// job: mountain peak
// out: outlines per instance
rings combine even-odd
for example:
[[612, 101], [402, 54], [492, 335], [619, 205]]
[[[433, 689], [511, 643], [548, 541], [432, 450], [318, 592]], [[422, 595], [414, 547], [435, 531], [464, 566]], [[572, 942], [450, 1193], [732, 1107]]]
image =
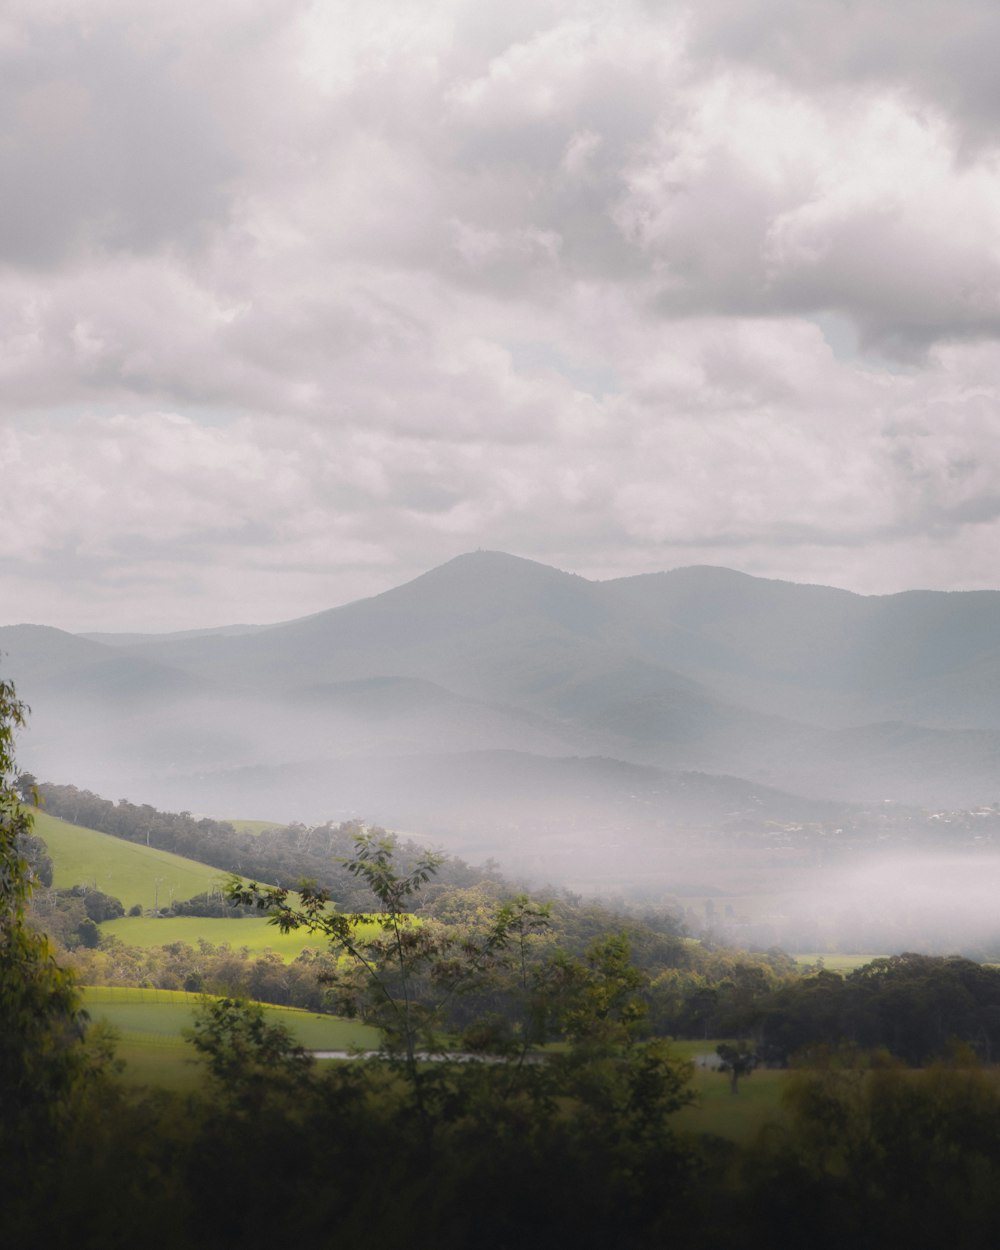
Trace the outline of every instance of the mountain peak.
[[447, 570], [461, 571], [476, 570], [495, 572], [502, 570], [541, 574], [548, 576], [578, 578], [579, 575], [565, 572], [554, 567], [532, 559], [497, 550], [479, 548], [473, 551], [463, 553], [428, 571], [427, 576]]
[[461, 595], [467, 593], [477, 597], [484, 595], [518, 595], [537, 592], [543, 588], [555, 586], [588, 588], [594, 585], [581, 576], [563, 571], [534, 560], [499, 551], [480, 549], [459, 555], [385, 594], [391, 596], [398, 595], [401, 591], [414, 592], [433, 587], [435, 591]]

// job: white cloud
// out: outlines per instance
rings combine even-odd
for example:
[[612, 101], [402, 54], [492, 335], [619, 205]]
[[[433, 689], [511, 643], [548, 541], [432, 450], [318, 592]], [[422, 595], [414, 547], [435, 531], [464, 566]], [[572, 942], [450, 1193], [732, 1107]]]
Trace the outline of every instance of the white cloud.
[[[503, 547], [595, 575], [705, 561], [873, 590], [910, 584], [979, 585], [995, 580], [991, 550], [999, 525], [997, 340], [1000, 323], [1000, 167], [992, 144], [1000, 107], [977, 46], [996, 20], [980, 0], [872, 8], [769, 3], [680, 6], [484, 3], [286, 5], [273, 0], [202, 7], [106, 0], [80, 8], [54, 1], [8, 6], [0, 33], [0, 99], [7, 119], [0, 174], [12, 197], [0, 231], [0, 454], [4, 470], [4, 616], [85, 625], [180, 625], [294, 615], [384, 587], [471, 546]], [[848, 326], [836, 357], [817, 326]]]

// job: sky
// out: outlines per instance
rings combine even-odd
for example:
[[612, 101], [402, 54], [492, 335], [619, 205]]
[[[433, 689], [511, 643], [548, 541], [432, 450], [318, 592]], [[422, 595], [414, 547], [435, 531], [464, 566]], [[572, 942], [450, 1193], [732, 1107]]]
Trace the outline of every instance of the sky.
[[0, 623], [30, 621], [72, 630], [163, 630], [288, 619], [384, 590], [470, 549], [500, 549], [598, 579], [703, 563], [866, 592], [1000, 587], [1000, 7], [992, 0], [420, 0], [197, 0], [2, 0], [0, 21]]

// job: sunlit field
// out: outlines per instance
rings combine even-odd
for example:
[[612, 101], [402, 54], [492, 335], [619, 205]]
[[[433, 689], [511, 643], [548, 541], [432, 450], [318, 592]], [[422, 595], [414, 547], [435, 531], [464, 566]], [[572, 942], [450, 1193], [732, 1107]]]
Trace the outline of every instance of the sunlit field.
[[[183, 1030], [192, 1027], [201, 996], [180, 991], [117, 987], [84, 987], [83, 992], [84, 1004], [93, 1021], [105, 1020], [117, 1030], [120, 1038], [116, 1052], [125, 1062], [124, 1078], [132, 1083], [162, 1085], [169, 1088], [191, 1088], [200, 1080], [195, 1050], [183, 1039]], [[378, 1032], [362, 1023], [296, 1009], [264, 1005], [267, 1023], [286, 1025], [300, 1044], [311, 1050], [373, 1049], [379, 1045]]]
[[[287, 962], [297, 958], [305, 949], [325, 950], [329, 944], [321, 934], [310, 934], [302, 929], [284, 934], [264, 917], [203, 917], [189, 916], [151, 917], [122, 917], [100, 925], [102, 934], [114, 936], [135, 947], [150, 948], [180, 941], [196, 947], [200, 938], [215, 945], [227, 944], [235, 950], [245, 947], [254, 954], [272, 950]], [[376, 921], [359, 926], [359, 936], [368, 937], [376, 935], [378, 928]]]
[[255, 836], [268, 831], [286, 828], [278, 822], [255, 819], [227, 819], [227, 823], [231, 824], [237, 832], [248, 834]]
[[820, 964], [825, 970], [845, 974], [849, 973], [883, 956], [876, 954], [849, 954], [814, 952], [796, 952], [793, 956], [800, 969], [813, 968]]
[[33, 832], [45, 841], [54, 869], [53, 885], [58, 888], [69, 888], [77, 884], [84, 884], [120, 899], [127, 909], [135, 904], [151, 909], [156, 905], [167, 907], [172, 899], [184, 900], [217, 887], [227, 878], [220, 870], [171, 853], [124, 840], [35, 811]]

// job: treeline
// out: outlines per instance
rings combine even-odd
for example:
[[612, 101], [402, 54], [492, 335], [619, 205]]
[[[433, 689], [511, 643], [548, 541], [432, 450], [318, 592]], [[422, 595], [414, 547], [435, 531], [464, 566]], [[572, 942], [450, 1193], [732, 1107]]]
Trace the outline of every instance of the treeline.
[[[74, 927], [87, 920], [86, 905], [96, 912], [95, 891], [35, 891], [33, 921], [61, 943], [60, 961], [86, 985], [114, 985], [240, 996], [271, 1004], [302, 1007], [319, 1012], [334, 1010], [328, 984], [338, 961], [322, 934], [289, 964], [273, 951], [253, 952], [247, 948], [200, 939], [196, 944], [175, 941], [149, 948], [130, 946], [117, 936], [98, 934], [96, 941], [79, 941]], [[759, 967], [769, 985], [795, 966], [787, 956], [729, 952], [709, 952], [696, 943], [611, 912], [597, 904], [580, 905], [565, 899], [547, 905], [545, 933], [536, 934], [526, 954], [527, 970], [536, 971], [557, 953], [573, 958], [583, 957], [594, 941], [615, 932], [629, 945], [630, 957], [640, 973], [644, 995], [656, 974], [668, 966], [700, 967], [704, 977], [753, 977], [746, 969]], [[470, 889], [445, 891], [419, 914], [420, 924], [431, 934], [465, 934], [486, 922], [492, 911], [503, 904], [510, 894], [491, 881]], [[457, 1003], [453, 1023], [472, 1014], [483, 1004]], [[492, 994], [490, 1010], [503, 1011], [503, 995]], [[254, 912], [253, 908], [228, 905], [232, 914]]]
[[908, 1064], [920, 1066], [943, 1056], [954, 1042], [963, 1043], [987, 1063], [1000, 1059], [1000, 968], [981, 965], [962, 957], [908, 953], [877, 959], [845, 976], [822, 970], [802, 975], [729, 953], [708, 954], [700, 966], [662, 970], [650, 984], [650, 1019], [655, 1031], [679, 1037], [741, 1036], [753, 1042], [759, 1062], [782, 1067], [820, 1046], [848, 1046], [870, 1051], [881, 1050]]
[[84, 985], [132, 987], [171, 990], [250, 999], [269, 1004], [298, 1007], [319, 1013], [331, 1010], [327, 985], [338, 961], [328, 949], [306, 950], [288, 964], [272, 951], [256, 952], [201, 940], [194, 946], [179, 941], [148, 949], [129, 946], [117, 938], [104, 939], [98, 948], [83, 946], [61, 956], [60, 962]]
[[875, 960], [844, 977], [824, 971], [785, 984], [756, 1005], [751, 1023], [762, 1058], [782, 1063], [818, 1044], [855, 1046], [864, 1049], [882, 1048], [905, 1063], [919, 1066], [944, 1055], [956, 1039], [971, 1048], [987, 1063], [1000, 1059], [1000, 968], [981, 965], [962, 957], [906, 953]]
[[[1000, 970], [957, 957], [905, 954], [877, 960], [845, 976], [824, 970], [803, 975], [786, 954], [709, 949], [695, 942], [672, 939], [596, 906], [578, 907], [562, 900], [551, 908], [551, 927], [534, 939], [527, 956], [527, 971], [536, 972], [557, 954], [581, 959], [599, 935], [616, 934], [626, 942], [631, 961], [641, 975], [638, 990], [650, 1035], [683, 1039], [741, 1037], [752, 1043], [759, 1063], [783, 1067], [822, 1046], [851, 1046], [868, 1051], [881, 1050], [909, 1064], [922, 1065], [946, 1055], [953, 1044], [960, 1041], [987, 1063], [1000, 1058]], [[289, 964], [272, 951], [256, 952], [226, 944], [170, 942], [147, 950], [129, 946], [115, 936], [96, 939], [77, 942], [59, 958], [85, 984], [175, 989], [245, 997], [272, 1004], [303, 1007], [316, 1012], [336, 1010], [328, 986], [338, 962], [322, 937]], [[479, 1013], [510, 1014], [503, 996], [492, 989], [488, 997], [469, 996], [455, 1003], [450, 1026], [460, 1028]], [[85, 903], [95, 912], [103, 899], [66, 891], [48, 922], [51, 934], [59, 924], [86, 924]], [[456, 933], [462, 930], [429, 917], [422, 923]], [[440, 899], [446, 912], [451, 895]]]

